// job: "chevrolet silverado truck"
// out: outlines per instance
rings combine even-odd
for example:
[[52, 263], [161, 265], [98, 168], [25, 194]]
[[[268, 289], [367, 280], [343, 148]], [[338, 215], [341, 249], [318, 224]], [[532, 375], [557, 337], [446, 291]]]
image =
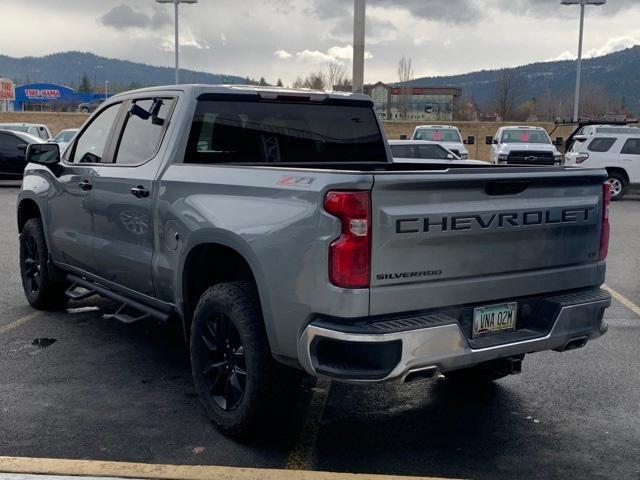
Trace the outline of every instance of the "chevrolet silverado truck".
[[117, 302], [116, 320], [129, 323], [144, 320], [179, 321], [188, 342], [194, 383], [208, 416], [225, 433], [238, 436], [254, 431], [294, 394], [301, 372], [346, 383], [409, 382], [443, 376], [451, 382], [490, 381], [520, 371], [524, 355], [547, 350], [564, 351], [581, 347], [607, 332], [603, 316], [611, 297], [603, 289], [609, 233], [609, 187], [604, 170], [555, 167], [518, 167], [477, 165], [395, 164], [370, 98], [364, 95], [247, 87], [189, 85], [138, 90], [109, 98], [87, 121], [61, 157], [57, 144], [31, 145], [17, 208], [21, 273], [26, 299], [37, 309], [61, 309], [68, 301], [99, 295]]

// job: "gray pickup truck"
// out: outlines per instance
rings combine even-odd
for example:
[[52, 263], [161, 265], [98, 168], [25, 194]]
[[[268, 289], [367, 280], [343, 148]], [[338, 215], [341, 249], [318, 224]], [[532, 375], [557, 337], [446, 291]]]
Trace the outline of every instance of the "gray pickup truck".
[[61, 158], [56, 144], [31, 145], [18, 204], [21, 273], [26, 297], [35, 308], [52, 309], [97, 294], [119, 303], [115, 318], [126, 323], [148, 319], [180, 321], [188, 341], [194, 381], [206, 411], [220, 429], [231, 436], [250, 433], [293, 395], [301, 372], [345, 382], [415, 381], [442, 375], [453, 381], [490, 381], [519, 371], [525, 354], [549, 350], [564, 351], [580, 347], [607, 332], [603, 315], [611, 300], [602, 288], [608, 244], [608, 188], [605, 171], [584, 169], [394, 163], [370, 98], [362, 95], [238, 87], [190, 86], [144, 89], [115, 96], [103, 104], [78, 133]]

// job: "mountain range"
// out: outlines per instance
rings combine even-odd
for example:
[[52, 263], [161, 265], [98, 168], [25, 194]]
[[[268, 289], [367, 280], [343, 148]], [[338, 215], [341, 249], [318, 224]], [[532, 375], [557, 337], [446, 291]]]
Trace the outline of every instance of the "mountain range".
[[[600, 86], [613, 98], [622, 101], [633, 113], [640, 114], [640, 46], [636, 46], [600, 57], [583, 60], [582, 75], [583, 85], [591, 84]], [[520, 95], [522, 101], [533, 99], [546, 94], [561, 100], [571, 95], [574, 90], [576, 73], [576, 61], [567, 60], [535, 63], [505, 70], [521, 80]], [[481, 106], [490, 100], [494, 90], [498, 70], [484, 70], [477, 72], [450, 76], [418, 78], [413, 81], [414, 86], [439, 86], [450, 85], [462, 87], [464, 96], [472, 99]]]
[[[78, 86], [83, 75], [87, 75], [91, 83], [103, 85], [105, 80], [109, 81], [112, 87], [126, 88], [130, 86], [168, 85], [174, 83], [174, 68], [154, 66], [122, 60], [108, 58], [85, 52], [70, 51], [48, 55], [41, 57], [32, 57], [14, 58], [0, 54], [0, 77], [6, 77], [11, 79], [17, 84], [24, 83], [47, 82], [61, 84], [69, 86]], [[187, 83], [246, 83], [247, 79], [233, 75], [217, 74], [181, 69], [181, 80]]]
[[[113, 90], [152, 85], [172, 84], [174, 80], [174, 68], [154, 66], [98, 56], [91, 53], [72, 51], [37, 57], [14, 58], [0, 54], [0, 77], [12, 78], [16, 83], [49, 82], [73, 86], [79, 85], [81, 77], [86, 74], [92, 83], [102, 84], [108, 79]], [[596, 58], [586, 59], [583, 64], [583, 85], [594, 84], [603, 87], [610, 97], [620, 100], [634, 113], [640, 113], [640, 46], [630, 48]], [[518, 77], [522, 82], [519, 86], [521, 101], [546, 95], [558, 100], [569, 98], [574, 87], [576, 66], [576, 61], [551, 61], [531, 64], [503, 70]], [[496, 82], [497, 70], [484, 70], [460, 75], [417, 78], [412, 83], [417, 86], [459, 86], [463, 88], [463, 96], [471, 98], [479, 105], [484, 106], [490, 101]], [[249, 79], [234, 75], [218, 74], [188, 70], [181, 70], [181, 79], [187, 83], [247, 83]]]

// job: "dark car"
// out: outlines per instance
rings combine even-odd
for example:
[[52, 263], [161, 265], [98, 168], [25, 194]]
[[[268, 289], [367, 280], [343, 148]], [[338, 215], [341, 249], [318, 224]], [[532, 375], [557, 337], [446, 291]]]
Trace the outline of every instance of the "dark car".
[[92, 100], [94, 101], [84, 103], [80, 103], [78, 106], [78, 110], [83, 113], [91, 113], [95, 111], [103, 102], [103, 100]]
[[41, 139], [26, 133], [4, 130], [0, 130], [0, 179], [17, 179], [22, 178], [24, 169], [26, 165], [25, 154], [28, 145], [35, 143], [46, 143]]

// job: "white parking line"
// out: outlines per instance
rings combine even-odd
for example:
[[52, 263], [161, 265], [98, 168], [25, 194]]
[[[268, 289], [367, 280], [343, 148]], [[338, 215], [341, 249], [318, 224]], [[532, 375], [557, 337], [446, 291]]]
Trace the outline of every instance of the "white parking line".
[[44, 313], [40, 311], [36, 311], [26, 316], [12, 322], [3, 326], [0, 326], [0, 335], [4, 334], [34, 319], [43, 314]]
[[640, 307], [625, 297], [624, 296], [607, 285], [603, 285], [603, 288], [609, 292], [613, 297], [632, 311], [640, 317]]

